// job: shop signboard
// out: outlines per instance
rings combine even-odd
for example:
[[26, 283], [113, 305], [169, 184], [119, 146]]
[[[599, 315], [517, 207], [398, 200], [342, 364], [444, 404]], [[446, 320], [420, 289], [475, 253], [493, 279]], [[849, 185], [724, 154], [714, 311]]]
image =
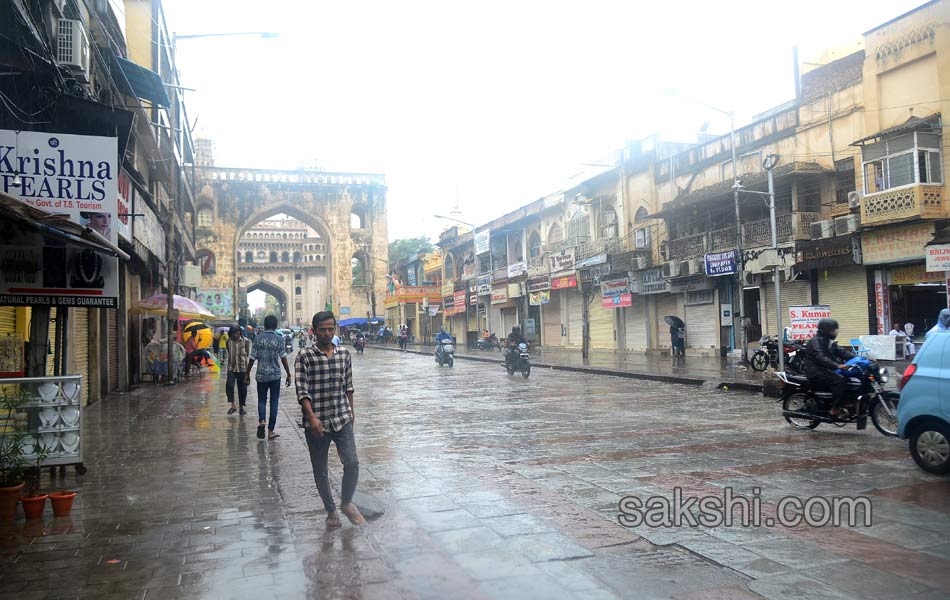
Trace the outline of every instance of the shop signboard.
[[643, 271], [639, 271], [639, 293], [645, 295], [670, 292], [670, 283], [664, 278], [662, 268], [654, 268]]
[[441, 293], [443, 297], [452, 296], [454, 292], [454, 282], [450, 280], [447, 280], [442, 282], [441, 289]]
[[478, 296], [475, 292], [471, 292], [469, 298], [469, 305], [477, 307], [478, 305]]
[[528, 292], [538, 292], [550, 289], [550, 277], [546, 275], [528, 279], [527, 284]]
[[608, 279], [600, 281], [601, 295], [604, 296], [611, 296], [629, 293], [629, 277], [624, 277], [622, 278]]
[[129, 177], [123, 168], [119, 173], [117, 183], [117, 218], [115, 222], [117, 234], [120, 238], [131, 244], [132, 240], [131, 218], [133, 203], [133, 196], [134, 190]]
[[234, 314], [232, 299], [232, 290], [229, 288], [198, 288], [196, 299], [198, 303], [206, 307], [217, 317], [230, 316]]
[[557, 290], [577, 287], [577, 278], [576, 274], [573, 274], [551, 279], [551, 290]]
[[831, 318], [831, 310], [829, 305], [813, 305], [807, 306], [798, 305], [789, 307], [790, 338], [797, 340], [808, 340], [815, 336], [819, 320], [823, 318]]
[[[0, 130], [0, 189], [34, 207], [51, 213], [67, 215], [72, 221], [90, 227], [115, 245], [118, 240], [117, 218], [119, 197], [117, 160], [118, 156], [117, 138], [112, 137], [88, 136], [43, 132]], [[19, 174], [20, 186], [12, 186], [13, 177]]]
[[944, 281], [944, 272], [932, 272], [926, 269], [925, 265], [919, 264], [891, 269], [890, 274], [890, 285], [940, 284]]
[[814, 269], [825, 269], [860, 264], [862, 260], [860, 242], [858, 236], [848, 235], [799, 243], [796, 259], [796, 265], [800, 271], [808, 271]]
[[491, 283], [492, 281], [492, 276], [489, 274], [479, 276], [477, 282], [477, 292], [479, 296], [487, 295], [491, 295], [492, 291]]
[[575, 252], [573, 248], [563, 250], [558, 253], [554, 254], [549, 257], [551, 273], [556, 273], [574, 270], [575, 266]]
[[733, 275], [737, 273], [737, 253], [734, 249], [727, 252], [713, 253], [705, 255], [705, 272], [707, 276], [713, 277]]
[[534, 306], [538, 306], [550, 303], [550, 291], [541, 291], [539, 292], [535, 292], [529, 293], [529, 304]]
[[491, 288], [491, 304], [501, 304], [507, 302], [509, 297], [508, 294], [508, 288], [507, 284], [497, 284]]
[[933, 239], [934, 227], [934, 222], [926, 222], [874, 230], [869, 230], [861, 233], [862, 254], [864, 264], [883, 264], [925, 258], [925, 245]]
[[887, 274], [878, 269], [875, 273], [875, 283], [874, 288], [876, 317], [877, 331], [878, 335], [883, 335], [889, 333], [889, 296], [887, 283], [885, 278]]
[[453, 300], [454, 306], [458, 309], [460, 308], [463, 313], [466, 306], [466, 295], [467, 295], [465, 290], [461, 290], [459, 291], [455, 291], [453, 295]]
[[462, 279], [466, 281], [470, 280], [475, 279], [476, 275], [476, 265], [473, 261], [472, 263], [468, 263], [463, 266], [463, 274]]
[[341, 306], [340, 309], [340, 314], [343, 315], [350, 315], [351, 313], [351, 307], [345, 306]]
[[608, 309], [623, 308], [632, 306], [632, 294], [626, 293], [616, 295], [602, 298], [602, 308]]
[[474, 241], [476, 253], [479, 255], [489, 252], [490, 248], [490, 231], [488, 230], [474, 233]]
[[513, 278], [518, 277], [524, 274], [526, 270], [527, 266], [526, 261], [518, 261], [518, 262], [508, 265], [507, 270], [507, 274], [509, 278]]
[[442, 300], [442, 304], [446, 315], [454, 314], [454, 310], [455, 306], [454, 301], [454, 296], [450, 295], [451, 296], [443, 296]]
[[603, 253], [575, 262], [575, 268], [580, 269], [588, 268], [605, 264], [607, 261], [607, 253]]
[[133, 239], [150, 252], [161, 262], [165, 263], [165, 237], [164, 230], [157, 216], [141, 195], [136, 193], [134, 199], [134, 211], [138, 216], [133, 221]]
[[929, 272], [941, 272], [950, 271], [950, 244], [937, 244], [926, 247], [926, 270]]

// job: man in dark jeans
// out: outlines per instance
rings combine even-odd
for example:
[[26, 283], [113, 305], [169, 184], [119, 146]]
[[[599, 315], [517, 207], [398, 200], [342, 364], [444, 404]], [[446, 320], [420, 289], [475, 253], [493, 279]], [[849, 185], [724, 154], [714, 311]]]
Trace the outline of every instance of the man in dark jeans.
[[840, 409], [840, 404], [846, 394], [847, 386], [847, 379], [836, 371], [847, 368], [846, 362], [854, 357], [854, 354], [839, 347], [835, 340], [838, 334], [839, 326], [836, 320], [828, 318], [821, 318], [817, 326], [817, 333], [800, 352], [802, 356], [803, 371], [810, 382], [815, 385], [826, 387], [831, 391], [833, 400], [830, 414], [837, 415]]
[[[231, 326], [228, 331], [227, 338], [227, 369], [226, 394], [230, 407], [227, 414], [232, 415], [239, 410], [241, 416], [246, 414], [246, 404], [247, 388], [245, 376], [250, 349], [250, 342], [243, 337], [241, 328], [237, 326]], [[234, 388], [237, 387], [239, 404], [235, 401]]]
[[335, 444], [343, 467], [341, 499], [340, 509], [355, 526], [366, 522], [352, 501], [359, 475], [359, 465], [353, 428], [354, 423], [352, 367], [351, 356], [346, 348], [332, 344], [337, 322], [332, 312], [324, 311], [313, 316], [312, 325], [316, 338], [316, 344], [301, 351], [296, 358], [295, 365], [297, 399], [302, 408], [307, 442], [317, 489], [327, 513], [326, 524], [331, 527], [341, 526], [340, 517], [333, 499], [328, 480], [328, 453], [331, 442]]
[[[257, 439], [264, 439], [265, 423], [267, 427], [269, 440], [273, 440], [280, 436], [275, 432], [280, 388], [280, 370], [281, 362], [286, 375], [286, 385], [290, 387], [291, 377], [284, 340], [276, 331], [278, 321], [276, 316], [268, 315], [264, 320], [265, 331], [255, 338], [249, 358], [244, 384], [249, 385], [251, 372], [255, 362], [259, 362], [256, 377], [258, 393], [258, 403], [259, 425], [257, 431]], [[270, 395], [270, 418], [266, 418], [268, 391]]]

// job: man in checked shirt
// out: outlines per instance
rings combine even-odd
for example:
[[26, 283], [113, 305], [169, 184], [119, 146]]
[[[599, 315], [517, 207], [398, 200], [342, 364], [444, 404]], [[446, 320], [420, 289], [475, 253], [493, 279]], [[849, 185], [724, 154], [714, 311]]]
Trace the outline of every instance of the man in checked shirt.
[[318, 312], [312, 319], [312, 328], [317, 340], [314, 345], [299, 352], [295, 364], [297, 398], [302, 408], [307, 441], [317, 489], [328, 515], [326, 520], [327, 526], [338, 527], [342, 524], [330, 490], [328, 475], [328, 453], [331, 442], [335, 443], [343, 468], [341, 503], [340, 509], [355, 526], [366, 522], [352, 501], [358, 479], [359, 466], [353, 429], [354, 422], [352, 368], [350, 352], [333, 344], [336, 327], [335, 316], [330, 311]]

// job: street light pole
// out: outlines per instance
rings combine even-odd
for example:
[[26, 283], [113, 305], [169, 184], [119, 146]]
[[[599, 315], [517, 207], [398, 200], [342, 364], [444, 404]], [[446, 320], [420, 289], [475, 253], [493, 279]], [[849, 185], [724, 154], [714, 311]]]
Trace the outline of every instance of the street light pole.
[[[768, 185], [770, 217], [771, 225], [772, 246], [776, 251], [776, 260], [778, 251], [774, 185], [773, 172], [778, 160], [778, 154], [769, 154], [762, 163], [768, 174]], [[777, 350], [779, 371], [784, 371], [784, 339], [782, 321], [781, 298], [781, 288], [779, 267], [776, 261], [773, 273], [775, 291], [777, 336]]]
[[739, 194], [741, 186], [737, 173], [737, 154], [735, 128], [734, 111], [729, 111], [730, 123], [730, 133], [732, 161], [734, 201], [737, 233], [736, 238], [736, 250], [737, 284], [739, 315], [739, 340], [743, 365], [748, 363], [748, 343], [746, 337], [744, 295], [744, 274], [742, 238], [742, 229]]

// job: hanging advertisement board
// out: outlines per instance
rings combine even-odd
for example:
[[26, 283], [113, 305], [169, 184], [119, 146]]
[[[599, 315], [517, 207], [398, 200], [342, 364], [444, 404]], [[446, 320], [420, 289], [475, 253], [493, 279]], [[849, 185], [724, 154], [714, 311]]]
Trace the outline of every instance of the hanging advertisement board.
[[601, 291], [601, 296], [611, 296], [629, 293], [629, 277], [624, 277], [622, 278], [602, 280], [600, 283]]
[[831, 310], [829, 305], [812, 305], [808, 306], [789, 306], [789, 319], [791, 330], [790, 335], [791, 339], [800, 340], [808, 340], [815, 336], [819, 320], [823, 318], [831, 318]]
[[540, 291], [538, 292], [533, 292], [529, 293], [529, 301], [530, 305], [537, 306], [547, 304], [550, 302], [550, 291]]
[[556, 273], [573, 270], [575, 267], [575, 253], [573, 248], [561, 251], [558, 253], [554, 254], [549, 257], [551, 273]]
[[537, 292], [551, 289], [550, 288], [550, 277], [546, 275], [528, 279], [527, 284], [528, 292]]
[[507, 284], [499, 284], [492, 287], [491, 292], [491, 304], [500, 304], [508, 301], [508, 288]]
[[577, 278], [576, 274], [573, 274], [551, 279], [551, 290], [556, 290], [577, 287]]
[[[196, 300], [211, 311], [216, 316], [222, 317], [234, 315], [232, 296], [232, 290], [229, 288], [198, 288]], [[346, 313], [341, 309], [342, 314], [348, 314], [348, 308]]]
[[925, 247], [926, 255], [926, 271], [931, 272], [950, 271], [950, 244], [937, 244]]
[[508, 265], [507, 270], [507, 274], [509, 278], [513, 278], [518, 277], [524, 274], [526, 270], [527, 266], [526, 261], [520, 261], [515, 263]]
[[608, 309], [623, 308], [632, 306], [632, 294], [626, 293], [602, 298], [602, 308]]
[[477, 292], [479, 296], [490, 295], [492, 292], [491, 284], [492, 280], [492, 276], [489, 274], [487, 275], [483, 275], [478, 277], [477, 284]]

